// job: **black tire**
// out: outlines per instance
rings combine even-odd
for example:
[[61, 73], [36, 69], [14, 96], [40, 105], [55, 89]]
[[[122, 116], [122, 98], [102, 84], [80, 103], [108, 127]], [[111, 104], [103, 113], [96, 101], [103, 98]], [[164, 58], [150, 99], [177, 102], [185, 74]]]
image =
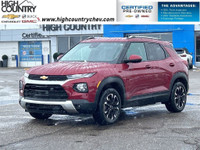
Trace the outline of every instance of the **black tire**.
[[101, 95], [99, 103], [97, 110], [93, 115], [94, 120], [98, 123], [102, 125], [111, 124], [115, 123], [118, 119], [120, 115], [121, 109], [121, 98], [119, 94], [116, 90], [112, 88], [109, 88], [105, 90]]
[[168, 111], [173, 112], [181, 112], [185, 107], [186, 102], [187, 98], [187, 92], [185, 87], [183, 83], [179, 82], [176, 82], [173, 87], [171, 93], [171, 97], [170, 95], [169, 103], [168, 101], [165, 105]]
[[188, 64], [187, 69], [188, 67], [188, 71], [190, 69], [190, 65], [189, 60], [187, 60]]
[[193, 69], [193, 65], [192, 63], [189, 65], [189, 69]]
[[193, 69], [193, 58], [191, 61], [191, 64], [189, 65], [189, 69]]
[[32, 112], [29, 113], [33, 118], [42, 120], [47, 119], [52, 116], [52, 114], [38, 113], [30, 113]]

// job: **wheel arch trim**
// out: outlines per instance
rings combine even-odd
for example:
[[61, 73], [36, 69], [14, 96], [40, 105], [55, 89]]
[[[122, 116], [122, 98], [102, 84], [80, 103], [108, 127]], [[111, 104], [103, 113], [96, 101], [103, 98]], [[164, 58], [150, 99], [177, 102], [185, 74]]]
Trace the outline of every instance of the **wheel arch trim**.
[[[122, 105], [125, 99], [125, 88], [123, 80], [119, 77], [115, 76], [111, 76], [113, 77], [108, 77], [101, 81], [100, 85], [99, 85], [96, 93], [95, 100], [96, 106], [98, 106], [100, 96], [104, 88], [107, 86], [109, 87], [109, 85], [117, 84], [117, 86], [118, 84], [118, 88], [115, 88], [116, 87], [111, 87], [115, 89], [119, 92], [120, 95], [122, 100]], [[118, 90], [119, 87], [122, 91], [119, 91]]]
[[176, 80], [181, 79], [185, 81], [186, 81], [186, 86], [185, 83], [182, 83], [187, 87], [185, 87], [188, 93], [189, 88], [188, 79], [188, 75], [185, 74], [187, 73], [182, 72], [178, 72], [174, 74], [171, 80], [170, 85], [170, 91], [171, 91]]

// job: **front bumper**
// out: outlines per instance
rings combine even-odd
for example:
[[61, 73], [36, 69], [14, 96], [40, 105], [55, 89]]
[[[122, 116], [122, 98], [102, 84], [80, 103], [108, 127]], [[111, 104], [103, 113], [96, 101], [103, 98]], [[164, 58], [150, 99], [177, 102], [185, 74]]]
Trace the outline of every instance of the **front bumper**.
[[[28, 112], [38, 113], [57, 114], [77, 114], [82, 113], [87, 114], [91, 114], [96, 110], [96, 106], [97, 106], [95, 102], [91, 102], [87, 99], [83, 99], [85, 98], [89, 98], [88, 93], [79, 93], [79, 95], [72, 89], [71, 88], [74, 83], [73, 80], [56, 81], [36, 80], [29, 79], [28, 77], [24, 77], [22, 80], [24, 85], [24, 89], [19, 92], [21, 96], [19, 100], [19, 104]], [[73, 97], [72, 95], [66, 95], [66, 91], [68, 90], [69, 94], [74, 92], [75, 93], [74, 97], [79, 97], [81, 98], [79, 99], [69, 99], [69, 97]], [[82, 80], [77, 81], [77, 79], [75, 83], [80, 82], [82, 82]], [[67, 89], [65, 88], [70, 88], [71, 89]], [[65, 85], [68, 84], [68, 86]], [[72, 90], [74, 91], [69, 91]]]
[[96, 106], [95, 103], [91, 103], [86, 100], [68, 100], [60, 102], [58, 101], [43, 101], [26, 99], [23, 97], [21, 97], [19, 101], [19, 103], [23, 109], [24, 108], [27, 112], [43, 113], [54, 114], [78, 114], [82, 113], [87, 114], [91, 114], [96, 110]]

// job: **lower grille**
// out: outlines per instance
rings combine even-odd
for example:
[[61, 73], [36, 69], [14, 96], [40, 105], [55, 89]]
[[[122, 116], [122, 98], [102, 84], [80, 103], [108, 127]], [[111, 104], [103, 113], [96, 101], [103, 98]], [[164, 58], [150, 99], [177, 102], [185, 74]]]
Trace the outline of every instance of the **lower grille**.
[[30, 84], [26, 84], [24, 90], [24, 97], [28, 99], [36, 100], [49, 101], [66, 101], [68, 97], [67, 93], [66, 92], [62, 87], [63, 86], [57, 85], [46, 85]]
[[42, 113], [57, 114], [64, 114], [68, 113], [61, 107], [63, 106], [57, 105], [51, 105], [37, 104], [27, 103], [26, 106], [28, 112], [33, 112]]

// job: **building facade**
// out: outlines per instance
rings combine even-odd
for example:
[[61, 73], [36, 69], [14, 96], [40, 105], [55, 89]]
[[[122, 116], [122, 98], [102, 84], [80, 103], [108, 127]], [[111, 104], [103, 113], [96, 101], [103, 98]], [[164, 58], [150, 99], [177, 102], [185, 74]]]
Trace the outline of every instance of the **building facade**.
[[164, 25], [96, 25], [79, 25], [79, 24], [67, 25], [43, 25], [37, 29], [30, 29], [0, 30], [0, 62], [3, 55], [8, 55], [8, 67], [30, 67], [48, 63], [54, 61], [53, 56], [56, 52], [60, 53], [64, 53], [74, 46], [80, 41], [85, 39], [91, 36], [100, 37], [102, 36], [107, 37], [126, 37], [131, 35], [136, 36], [145, 36], [157, 38], [161, 40], [167, 41], [171, 42], [174, 46], [174, 48], [186, 48], [192, 53], [193, 57], [193, 64], [196, 66], [200, 66], [200, 25], [170, 25], [172, 24]]
[[0, 61], [3, 55], [8, 55], [8, 67], [30, 67], [49, 63], [54, 61], [53, 58], [53, 54], [57, 52], [60, 53], [64, 53], [74, 46], [80, 41], [85, 39], [91, 36], [97, 36], [95, 37], [103, 36], [103, 25], [44, 25], [37, 29], [30, 29], [0, 30]]
[[104, 37], [125, 37], [130, 35], [137, 36], [145, 36], [157, 38], [161, 40], [168, 41], [172, 43], [175, 49], [176, 48], [186, 48], [192, 53], [193, 57], [193, 64], [196, 66], [200, 66], [200, 26], [198, 25], [173, 25], [170, 24], [166, 25], [104, 25]]

